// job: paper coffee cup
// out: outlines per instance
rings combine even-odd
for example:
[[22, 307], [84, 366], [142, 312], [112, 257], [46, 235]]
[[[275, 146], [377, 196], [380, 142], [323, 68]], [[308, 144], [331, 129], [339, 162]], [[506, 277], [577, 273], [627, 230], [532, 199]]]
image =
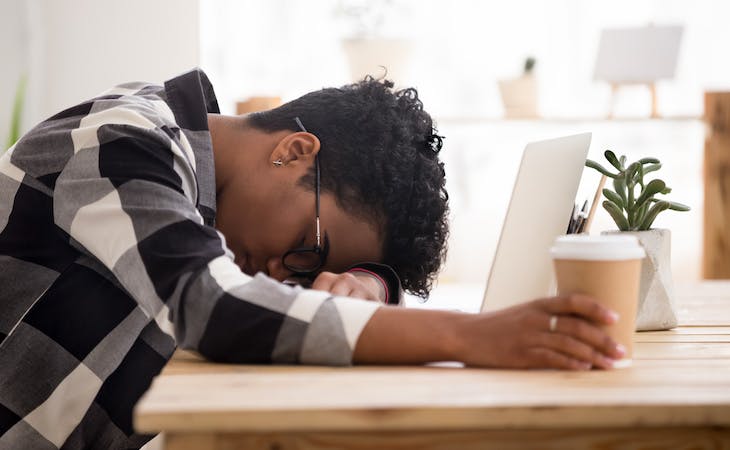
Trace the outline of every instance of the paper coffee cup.
[[599, 236], [579, 235], [565, 235], [557, 238], [550, 252], [554, 264], [558, 295], [584, 294], [589, 296], [620, 315], [616, 323], [602, 327], [612, 338], [626, 348], [626, 356], [614, 364], [615, 368], [631, 366], [633, 347], [633, 339], [638, 301], [641, 265], [645, 252], [636, 237], [631, 235], [603, 235]]

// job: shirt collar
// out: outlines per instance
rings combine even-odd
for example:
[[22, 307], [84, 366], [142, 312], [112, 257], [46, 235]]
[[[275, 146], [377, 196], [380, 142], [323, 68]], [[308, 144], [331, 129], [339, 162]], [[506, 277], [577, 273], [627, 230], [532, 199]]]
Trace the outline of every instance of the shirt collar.
[[193, 131], [208, 131], [207, 117], [208, 113], [220, 113], [218, 103], [212, 86], [206, 74], [200, 69], [197, 68], [166, 81], [164, 85], [168, 102], [178, 124], [183, 129]]
[[214, 158], [211, 138], [208, 126], [207, 115], [211, 113], [220, 114], [219, 106], [212, 85], [204, 72], [197, 68], [166, 81], [164, 85], [166, 100], [175, 117], [175, 121], [189, 141], [195, 156], [195, 170], [198, 189], [198, 197], [196, 206], [207, 225], [214, 226], [216, 213], [216, 192]]

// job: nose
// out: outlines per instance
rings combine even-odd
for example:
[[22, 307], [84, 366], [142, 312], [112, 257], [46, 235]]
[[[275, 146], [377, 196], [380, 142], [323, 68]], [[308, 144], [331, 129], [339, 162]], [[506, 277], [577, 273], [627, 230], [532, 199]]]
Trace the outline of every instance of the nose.
[[284, 267], [281, 257], [270, 257], [266, 262], [266, 267], [267, 273], [270, 277], [275, 279], [279, 281], [283, 281], [290, 277], [293, 273]]

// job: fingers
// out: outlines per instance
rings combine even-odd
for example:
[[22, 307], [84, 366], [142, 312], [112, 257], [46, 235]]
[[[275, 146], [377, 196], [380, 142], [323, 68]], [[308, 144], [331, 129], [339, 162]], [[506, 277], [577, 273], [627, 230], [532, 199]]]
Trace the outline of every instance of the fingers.
[[334, 274], [327, 272], [322, 272], [315, 278], [311, 285], [311, 289], [325, 291], [329, 292], [331, 287], [334, 282]]
[[594, 366], [599, 368], [608, 369], [612, 368], [614, 363], [613, 359], [606, 356], [600, 351], [589, 345], [569, 335], [556, 333], [543, 333], [540, 338], [542, 347], [552, 350], [581, 363], [588, 365], [589, 368]]
[[606, 356], [613, 359], [620, 359], [625, 355], [626, 349], [617, 343], [602, 330], [585, 320], [569, 316], [559, 316], [555, 332], [550, 334], [562, 334], [571, 336], [584, 343]]
[[322, 272], [317, 277], [312, 284], [312, 289], [327, 291], [336, 296], [344, 296], [358, 298], [368, 300], [378, 300], [377, 295], [366, 288], [364, 284], [353, 275], [349, 273], [336, 274], [329, 272]]
[[[602, 329], [601, 325], [614, 323], [616, 319], [615, 314], [590, 297], [579, 295], [568, 296], [536, 300], [537, 314], [529, 316], [529, 323], [536, 328], [536, 333], [530, 339], [531, 347], [542, 349], [539, 353], [540, 357], [536, 364], [548, 364], [548, 367], [557, 368], [581, 369], [587, 366], [608, 369], [613, 367], [615, 360], [622, 358], [625, 354], [625, 349], [619, 345]], [[554, 317], [555, 327], [551, 329]]]
[[387, 287], [382, 279], [368, 272], [365, 272], [358, 270], [347, 272], [351, 274], [370, 292], [376, 297], [373, 298], [385, 303], [387, 298]]
[[[477, 363], [492, 366], [519, 368], [582, 370], [597, 368], [608, 369], [614, 367], [614, 362], [624, 356], [625, 350], [609, 337], [603, 326], [615, 322], [617, 316], [588, 296], [575, 295], [541, 299], [480, 316], [484, 322], [475, 330], [476, 341], [487, 342], [491, 352], [473, 356]], [[491, 344], [497, 340], [500, 344]]]
[[581, 316], [596, 323], [603, 324], [610, 324], [615, 323], [618, 319], [618, 315], [614, 312], [603, 306], [590, 297], [578, 294], [574, 294], [569, 296], [558, 297], [542, 299], [537, 301], [540, 307], [549, 314], [573, 314]]

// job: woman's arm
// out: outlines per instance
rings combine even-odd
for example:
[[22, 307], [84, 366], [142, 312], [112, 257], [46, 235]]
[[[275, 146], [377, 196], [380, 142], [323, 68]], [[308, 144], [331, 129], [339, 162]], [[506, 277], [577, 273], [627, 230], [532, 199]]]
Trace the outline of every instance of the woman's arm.
[[[353, 362], [368, 364], [418, 364], [436, 361], [460, 361], [470, 366], [512, 368], [550, 368], [584, 370], [594, 367], [610, 368], [614, 360], [623, 356], [623, 350], [598, 327], [602, 324], [610, 324], [616, 320], [616, 315], [585, 296], [572, 296], [541, 299], [492, 313], [476, 314], [383, 307], [378, 309], [363, 329], [354, 351]], [[549, 331], [550, 318], [554, 315], [558, 317], [558, 324], [554, 332]]]

